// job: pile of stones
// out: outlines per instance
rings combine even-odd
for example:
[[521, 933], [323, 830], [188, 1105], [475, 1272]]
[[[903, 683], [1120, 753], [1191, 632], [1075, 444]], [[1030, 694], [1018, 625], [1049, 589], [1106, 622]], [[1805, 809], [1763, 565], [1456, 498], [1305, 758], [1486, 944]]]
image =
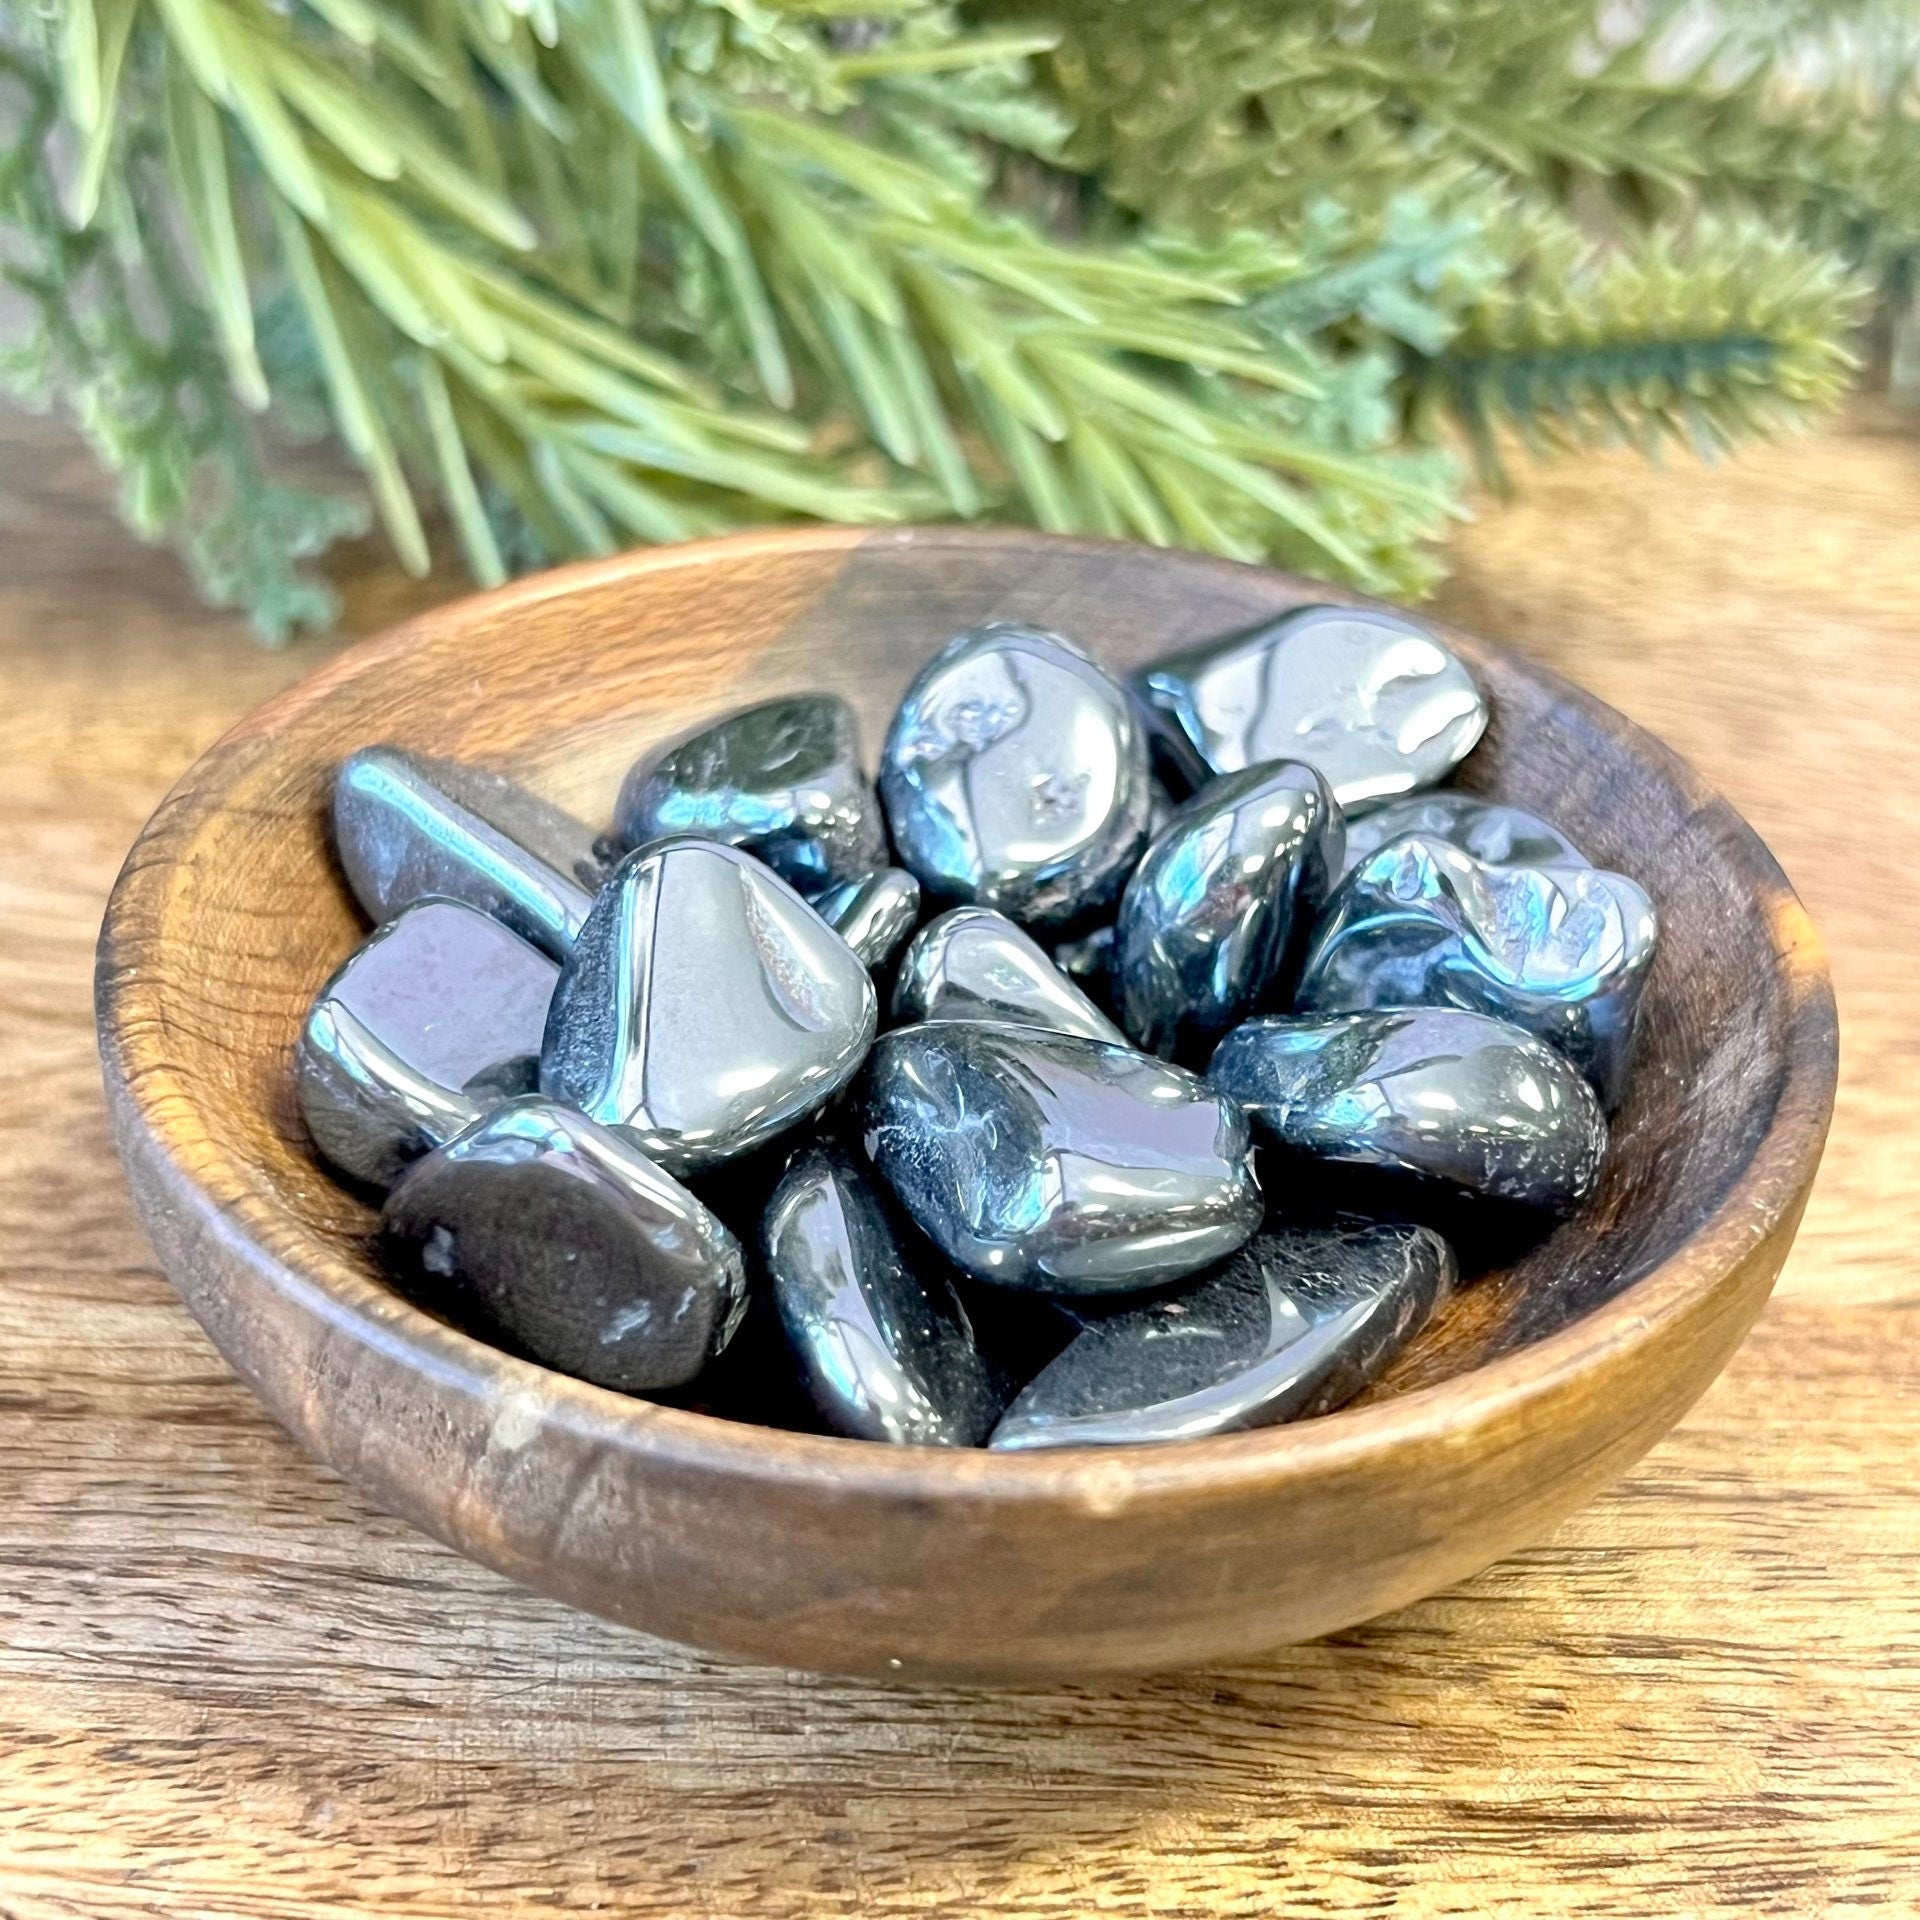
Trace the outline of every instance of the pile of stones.
[[1595, 1191], [1657, 935], [1649, 897], [1533, 814], [1441, 787], [1487, 726], [1487, 701], [1459, 659], [1422, 628], [1376, 613], [1321, 606], [1166, 661], [1123, 684], [1059, 635], [998, 623], [956, 637], [909, 684], [869, 782], [846, 703], [824, 693], [780, 698], [729, 716], [633, 769], [606, 838], [496, 775], [381, 744], [339, 768], [332, 812], [340, 866], [377, 930], [320, 991], [297, 1046], [298, 1099], [316, 1146], [349, 1179], [383, 1191], [381, 1255], [411, 1297], [502, 1347], [602, 1387], [886, 1442], [1022, 1449], [1209, 1435], [1330, 1410], [1363, 1389], [1445, 1301], [1481, 1228], [1543, 1230]]

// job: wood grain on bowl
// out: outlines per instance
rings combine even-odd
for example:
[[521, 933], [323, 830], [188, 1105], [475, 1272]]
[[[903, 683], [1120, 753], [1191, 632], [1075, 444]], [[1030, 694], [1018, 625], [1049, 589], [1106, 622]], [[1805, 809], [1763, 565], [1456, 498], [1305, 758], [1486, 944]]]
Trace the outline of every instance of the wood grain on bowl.
[[375, 738], [498, 765], [589, 819], [606, 816], [620, 773], [640, 748], [746, 701], [821, 686], [845, 693], [861, 714], [868, 754], [910, 669], [953, 630], [994, 616], [1059, 627], [1119, 666], [1244, 625], [1327, 590], [1223, 562], [1020, 533], [811, 531], [675, 549], [576, 568], [439, 610], [345, 655], [231, 732], [170, 794], [130, 857], [102, 931], [97, 997], [110, 1100], [140, 1207], [163, 1263], [225, 1354], [302, 1441], [395, 1511], [512, 1576], [621, 1621], [725, 1651], [841, 1670], [1028, 1677], [1168, 1667], [1250, 1652], [1354, 1622], [1433, 1590], [1533, 1537], [1645, 1451], [1713, 1378], [1763, 1302], [1792, 1236], [1825, 1137], [1835, 1064], [1833, 1005], [1818, 944], [1785, 880], [1751, 831], [1671, 754], [1595, 700], [1495, 646], [1448, 633], [1493, 695], [1496, 719], [1464, 782], [1542, 812], [1653, 892], [1664, 926], [1635, 1079], [1598, 1201], [1547, 1242], [1461, 1296], [1359, 1406], [1300, 1426], [1169, 1448], [1027, 1457], [929, 1453], [770, 1431], [615, 1396], [502, 1355], [408, 1307], [370, 1261], [371, 1212], [318, 1170], [294, 1114], [287, 1061], [308, 998], [362, 932], [331, 865], [323, 805], [333, 764]]

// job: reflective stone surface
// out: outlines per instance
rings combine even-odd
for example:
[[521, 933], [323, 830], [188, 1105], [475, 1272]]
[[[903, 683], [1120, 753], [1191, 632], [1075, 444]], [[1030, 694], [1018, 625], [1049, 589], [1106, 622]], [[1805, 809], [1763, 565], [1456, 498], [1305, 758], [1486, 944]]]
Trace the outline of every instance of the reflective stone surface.
[[910, 685], [889, 733], [882, 759], [881, 789], [897, 854], [936, 902], [971, 901], [993, 907], [1030, 927], [1064, 927], [1114, 901], [1145, 842], [1152, 796], [1145, 729], [1128, 693], [1069, 642], [1032, 629], [1000, 623], [961, 635], [932, 660]]
[[784, 881], [749, 855], [719, 842], [683, 837], [652, 842], [625, 858], [595, 904], [552, 998], [542, 1061], [541, 1088], [603, 1122], [629, 1127], [642, 1149], [673, 1172], [691, 1172], [749, 1152], [831, 1098], [856, 1072], [876, 1030], [878, 998], [866, 968], [838, 934]]
[[[1369, 1169], [1499, 1201], [1563, 1211], [1590, 1195], [1597, 1181], [1607, 1142], [1607, 1127], [1590, 1086], [1564, 1057], [1528, 1034], [1489, 1016], [1447, 1008], [1415, 1008], [1317, 1016], [1273, 1016], [1250, 1021], [1225, 1038], [1214, 1057], [1208, 1076], [1241, 1104], [1262, 1136], [1303, 1156]], [[1279, 1208], [1287, 1204], [1287, 1183], [1305, 1170], [1268, 1167], [1267, 1176]]]
[[1347, 820], [1344, 873], [1389, 842], [1408, 834], [1449, 842], [1488, 866], [1584, 866], [1592, 864], [1556, 827], [1525, 809], [1488, 801], [1464, 792], [1442, 790], [1374, 807]]
[[1124, 1046], [1127, 1037], [1070, 981], [1031, 938], [1003, 915], [983, 907], [958, 907], [950, 910], [921, 929], [903, 955], [895, 984], [891, 1009], [894, 1022], [978, 1020], [1037, 1026]]
[[805, 892], [861, 879], [887, 863], [886, 846], [876, 794], [860, 768], [854, 715], [837, 695], [786, 696], [734, 714], [665, 752], [638, 763], [624, 782], [616, 809], [615, 834], [626, 848], [670, 834], [698, 835], [742, 847]]
[[351, 1176], [380, 1186], [390, 1184], [409, 1160], [452, 1137], [500, 1098], [533, 1090], [544, 1023], [558, 972], [554, 962], [487, 915], [452, 901], [427, 899], [399, 912], [338, 970], [316, 997], [296, 1048], [296, 1090], [303, 1117], [322, 1155]]
[[1525, 1028], [1561, 1051], [1587, 1074], [1609, 1110], [1624, 1094], [1639, 1003], [1655, 952], [1658, 922], [1645, 890], [1624, 876], [1592, 868], [1495, 868], [1442, 841], [1408, 836], [1382, 847], [1351, 871], [1333, 895], [1308, 955], [1295, 1005], [1301, 1012], [1448, 1004], [1486, 1012]]
[[1122, 1025], [1148, 1051], [1202, 1064], [1220, 1036], [1256, 1007], [1287, 991], [1342, 856], [1343, 820], [1322, 776], [1301, 762], [1280, 762], [1222, 776], [1201, 789], [1154, 841], [1127, 886], [1116, 923], [1115, 977]]
[[590, 829], [497, 774], [381, 744], [358, 751], [339, 768], [332, 797], [336, 854], [358, 901], [377, 924], [426, 896], [445, 896], [486, 912], [557, 959], [564, 959], [585, 920], [602, 874]]
[[1263, 1207], [1252, 1173], [1248, 1123], [1239, 1109], [1195, 1076], [1124, 1047], [1037, 1029], [955, 1021], [896, 1028], [876, 1041], [867, 1083], [866, 1151], [916, 1224], [960, 1267], [985, 1281], [1066, 1293], [1123, 1292], [1169, 1281], [1224, 1258], [1257, 1230]]
[[764, 1226], [764, 1253], [779, 1317], [817, 1407], [832, 1430], [852, 1437], [916, 1445], [971, 1446], [983, 1443], [1005, 1403], [1005, 1389], [982, 1355], [964, 1307], [938, 1257], [926, 1245], [906, 1243], [869, 1175], [839, 1149], [817, 1145], [798, 1152], [774, 1192]]
[[619, 1134], [548, 1100], [532, 1096], [508, 1103], [411, 1166], [388, 1197], [380, 1229], [383, 1258], [408, 1290], [456, 1319], [553, 1368], [619, 1391], [650, 1392], [684, 1384], [728, 1343], [744, 1312], [747, 1293], [742, 1248], [710, 1211]]
[[1299, 609], [1255, 630], [1202, 646], [1141, 672], [1135, 683], [1162, 728], [1163, 744], [1195, 785], [1207, 777], [1278, 759], [1302, 759], [1322, 773], [1344, 808], [1415, 791], [1440, 781], [1478, 741], [1488, 719], [1487, 703], [1463, 664], [1435, 638], [1410, 622], [1379, 612], [1326, 606]]
[[863, 878], [830, 888], [814, 896], [812, 904], [872, 971], [883, 967], [918, 922], [921, 902], [920, 887], [912, 875], [898, 868], [887, 868]]
[[1115, 927], [1110, 924], [1056, 944], [1051, 951], [1055, 966], [1099, 1007], [1110, 1011], [1114, 1003], [1116, 983], [1113, 972], [1117, 936]]
[[999, 1450], [1164, 1442], [1242, 1430], [1332, 1410], [1359, 1393], [1427, 1321], [1454, 1283], [1454, 1257], [1440, 1236], [1422, 1227], [1366, 1225], [1260, 1234], [1217, 1270], [1179, 1292], [1093, 1320], [1017, 1398], [994, 1431], [990, 1445]]

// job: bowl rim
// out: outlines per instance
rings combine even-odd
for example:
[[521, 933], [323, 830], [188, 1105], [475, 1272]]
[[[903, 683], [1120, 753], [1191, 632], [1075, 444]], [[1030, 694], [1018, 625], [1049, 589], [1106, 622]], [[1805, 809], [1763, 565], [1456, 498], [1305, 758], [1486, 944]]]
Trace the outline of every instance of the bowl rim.
[[[1802, 1202], [1822, 1152], [1838, 1076], [1837, 1027], [1829, 968], [1816, 931], [1773, 856], [1736, 811], [1670, 747], [1571, 681], [1522, 654], [1527, 672], [1618, 731], [1699, 809], [1719, 810], [1741, 830], [1729, 854], [1765, 907], [1774, 969], [1788, 1004], [1776, 1102], [1749, 1156], [1710, 1213], [1667, 1256], [1605, 1301], [1544, 1336], [1436, 1383], [1304, 1421], [1158, 1446], [1032, 1450], [902, 1448], [733, 1421], [603, 1389], [504, 1352], [427, 1314], [290, 1218], [202, 1120], [195, 1088], [171, 1062], [138, 947], [157, 917], [178, 849], [222, 802], [221, 756], [290, 723], [417, 642], [426, 626], [495, 619], [587, 589], [632, 588], [656, 574], [764, 555], [884, 551], [891, 546], [978, 546], [1005, 557], [1010, 534], [1050, 553], [1139, 553], [1137, 543], [993, 527], [821, 528], [762, 530], [581, 561], [439, 604], [352, 645], [240, 719], [182, 773], [136, 838], [111, 892], [97, 947], [96, 1026], [122, 1157], [138, 1155], [201, 1229], [231, 1244], [275, 1291], [335, 1333], [496, 1406], [520, 1391], [539, 1394], [542, 1423], [561, 1423], [613, 1449], [687, 1471], [816, 1489], [825, 1478], [845, 1493], [906, 1502], [964, 1498], [992, 1504], [1229, 1497], [1279, 1490], [1411, 1445], [1461, 1445], [1470, 1432], [1514, 1420], [1579, 1377], [1657, 1341], [1670, 1321], [1700, 1308]], [[1228, 578], [1281, 578], [1322, 602], [1400, 610], [1342, 587], [1183, 550], [1168, 558]], [[1471, 656], [1516, 651], [1421, 613], [1423, 622]], [[296, 1262], [282, 1251], [291, 1233], [313, 1252]], [[168, 1143], [154, 1136], [152, 1115], [167, 1113]], [[224, 1167], [230, 1199], [212, 1190]], [[182, 1152], [184, 1117], [196, 1123]]]

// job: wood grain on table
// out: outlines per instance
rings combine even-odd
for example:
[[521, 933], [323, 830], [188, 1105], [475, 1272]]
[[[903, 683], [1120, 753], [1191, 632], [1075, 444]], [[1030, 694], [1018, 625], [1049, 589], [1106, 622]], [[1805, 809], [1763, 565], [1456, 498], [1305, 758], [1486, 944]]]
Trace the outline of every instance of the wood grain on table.
[[[612, 1912], [679, 1916], [1060, 1915], [1920, 1913], [1920, 883], [1910, 871], [1920, 820], [1920, 425], [1864, 407], [1842, 428], [1713, 470], [1598, 457], [1546, 470], [1462, 537], [1444, 612], [1552, 660], [1686, 752], [1771, 841], [1831, 947], [1844, 1036], [1840, 1103], [1825, 1169], [1774, 1302], [1719, 1384], [1624, 1484], [1533, 1550], [1389, 1620], [1227, 1671], [1027, 1694], [890, 1689], [724, 1665], [623, 1633], [520, 1591], [377, 1513], [291, 1446], [226, 1370], [151, 1264], [109, 1147], [89, 1024], [92, 946], [106, 892], [131, 837], [174, 776], [238, 714], [324, 657], [320, 644], [272, 655], [196, 605], [170, 562], [120, 531], [82, 451], [46, 425], [0, 418], [0, 1875], [0, 1920]], [[369, 553], [348, 572], [346, 636], [376, 628], [429, 597]]]

